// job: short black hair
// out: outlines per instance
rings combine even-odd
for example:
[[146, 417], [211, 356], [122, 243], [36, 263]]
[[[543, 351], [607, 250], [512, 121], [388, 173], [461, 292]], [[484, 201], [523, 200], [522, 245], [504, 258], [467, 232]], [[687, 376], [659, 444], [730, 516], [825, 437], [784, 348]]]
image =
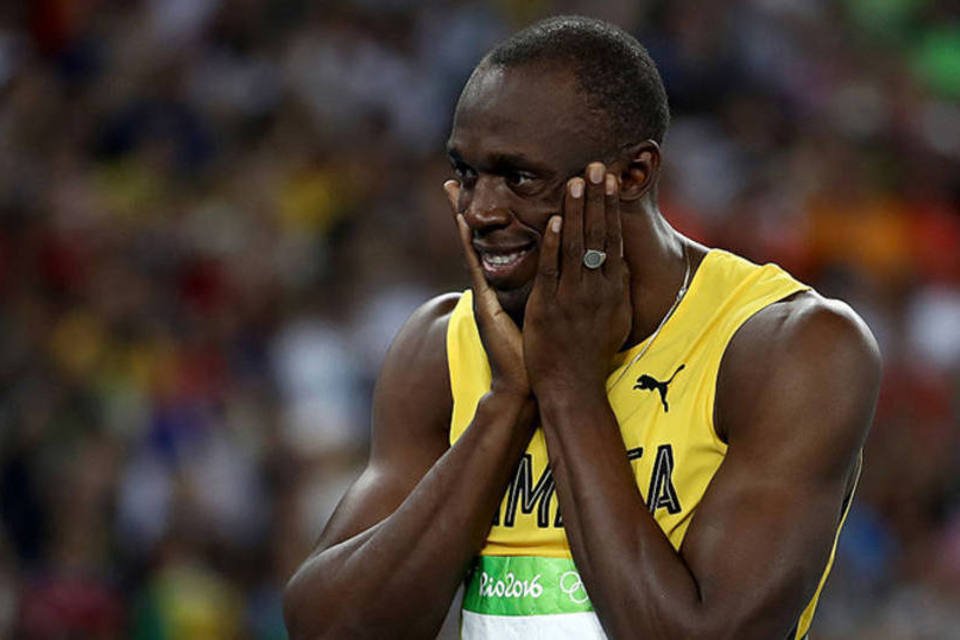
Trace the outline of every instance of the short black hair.
[[541, 20], [514, 34], [487, 54], [481, 64], [511, 67], [526, 64], [558, 64], [572, 68], [589, 107], [604, 112], [611, 120], [610, 133], [618, 144], [630, 144], [649, 139], [661, 143], [668, 127], [670, 117], [666, 91], [656, 66], [646, 49], [631, 35], [619, 27], [598, 19], [564, 15]]

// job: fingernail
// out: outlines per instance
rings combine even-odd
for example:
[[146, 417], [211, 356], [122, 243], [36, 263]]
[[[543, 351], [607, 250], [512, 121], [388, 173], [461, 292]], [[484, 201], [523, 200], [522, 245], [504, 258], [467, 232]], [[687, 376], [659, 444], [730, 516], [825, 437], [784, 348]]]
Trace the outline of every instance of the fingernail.
[[599, 184], [602, 182], [604, 174], [604, 168], [602, 164], [594, 163], [589, 166], [588, 172], [590, 181], [595, 184]]
[[607, 173], [605, 183], [605, 193], [608, 195], [614, 195], [616, 188], [616, 177], [612, 174]]
[[570, 184], [570, 192], [571, 196], [575, 198], [579, 198], [582, 196], [584, 189], [584, 184], [582, 180], [578, 179], [573, 179]]
[[559, 233], [562, 225], [562, 221], [561, 217], [557, 216], [553, 216], [550, 221], [550, 228], [553, 233]]

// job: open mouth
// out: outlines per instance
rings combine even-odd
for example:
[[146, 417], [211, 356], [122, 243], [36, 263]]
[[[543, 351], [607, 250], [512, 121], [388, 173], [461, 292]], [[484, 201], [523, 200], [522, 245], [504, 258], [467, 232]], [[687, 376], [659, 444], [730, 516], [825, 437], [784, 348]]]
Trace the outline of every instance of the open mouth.
[[490, 269], [505, 268], [517, 264], [530, 250], [521, 250], [505, 254], [487, 253], [481, 254], [484, 266]]
[[535, 244], [530, 244], [525, 246], [508, 248], [485, 247], [477, 249], [486, 276], [489, 281], [496, 283], [508, 284], [512, 281], [521, 277], [530, 256], [535, 248]]

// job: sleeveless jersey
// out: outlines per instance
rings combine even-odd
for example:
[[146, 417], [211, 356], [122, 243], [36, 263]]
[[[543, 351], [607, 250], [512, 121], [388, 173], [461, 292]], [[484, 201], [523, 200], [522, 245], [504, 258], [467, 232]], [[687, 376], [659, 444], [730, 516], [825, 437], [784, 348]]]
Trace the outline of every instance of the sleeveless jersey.
[[[607, 382], [608, 398], [619, 424], [627, 455], [645, 503], [674, 548], [678, 550], [707, 487], [724, 459], [727, 447], [714, 430], [715, 389], [722, 356], [734, 333], [759, 310], [794, 293], [808, 289], [775, 264], [760, 266], [716, 248], [708, 252], [694, 275], [687, 292], [646, 353], [632, 365], [631, 361], [645, 346], [645, 341], [617, 355]], [[466, 580], [460, 631], [463, 638], [605, 638], [574, 563], [562, 523], [542, 429], [537, 428], [509, 483], [484, 546]], [[453, 399], [450, 441], [454, 444], [471, 422], [480, 398], [490, 390], [491, 372], [472, 311], [472, 296], [469, 290], [462, 295], [450, 318], [446, 342]], [[788, 638], [799, 640], [806, 635], [836, 549], [836, 539], [817, 590]]]

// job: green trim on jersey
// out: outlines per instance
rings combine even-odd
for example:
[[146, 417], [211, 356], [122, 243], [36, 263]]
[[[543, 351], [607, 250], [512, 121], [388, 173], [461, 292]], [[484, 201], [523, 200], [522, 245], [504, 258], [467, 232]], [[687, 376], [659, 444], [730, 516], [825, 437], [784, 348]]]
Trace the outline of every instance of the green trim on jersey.
[[593, 608], [579, 574], [572, 559], [528, 556], [478, 556], [474, 566], [467, 579], [463, 605], [464, 610], [476, 613], [501, 616], [520, 616], [591, 612]]

